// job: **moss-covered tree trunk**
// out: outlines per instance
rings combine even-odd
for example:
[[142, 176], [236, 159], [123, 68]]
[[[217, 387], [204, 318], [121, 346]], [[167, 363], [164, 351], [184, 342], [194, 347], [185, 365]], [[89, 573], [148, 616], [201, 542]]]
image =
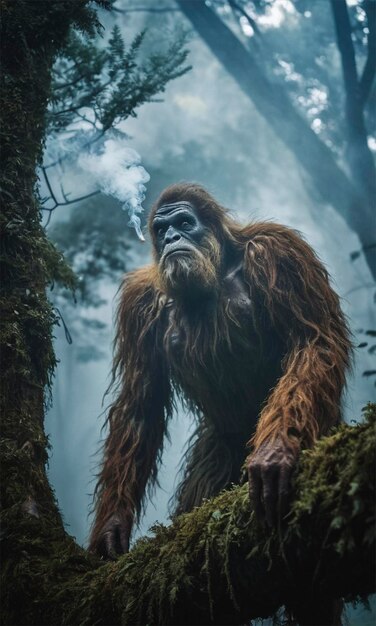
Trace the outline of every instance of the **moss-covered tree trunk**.
[[[8, 463], [2, 472], [2, 502], [5, 509], [13, 508], [21, 511], [35, 497], [41, 509], [53, 512], [53, 502], [44, 471], [46, 456], [46, 440], [43, 429], [45, 390], [49, 385], [55, 363], [52, 342], [53, 311], [46, 297], [46, 285], [60, 259], [40, 226], [40, 211], [36, 189], [36, 169], [41, 157], [44, 137], [44, 120], [50, 90], [51, 70], [55, 55], [68, 30], [74, 2], [60, 2], [9, 0], [2, 0], [1, 49], [1, 137], [2, 159], [1, 193], [1, 332], [2, 375], [1, 404], [3, 454], [7, 455]], [[16, 463], [21, 455], [24, 464]], [[63, 16], [63, 7], [68, 14]]]
[[[90, 31], [96, 28], [96, 14], [92, 8], [88, 8], [89, 0], [0, 0], [1, 18], [1, 66], [0, 105], [1, 119], [0, 132], [2, 168], [0, 189], [1, 197], [1, 286], [1, 397], [0, 410], [2, 426], [1, 437], [1, 478], [2, 532], [6, 537], [17, 531], [17, 521], [28, 511], [61, 525], [61, 519], [45, 474], [45, 464], [47, 457], [47, 442], [43, 427], [45, 401], [55, 364], [55, 358], [52, 343], [52, 330], [55, 319], [54, 312], [46, 296], [46, 287], [53, 278], [61, 273], [64, 265], [62, 259], [48, 240], [40, 222], [40, 204], [36, 189], [37, 177], [36, 173], [42, 154], [45, 131], [45, 116], [50, 93], [51, 71], [55, 57], [65, 40], [71, 24]], [[17, 562], [18, 554], [10, 555]]]
[[45, 116], [49, 97], [52, 66], [56, 55], [63, 44], [71, 24], [83, 29], [94, 30], [97, 24], [95, 11], [87, 6], [90, 0], [1, 0], [1, 87], [0, 91], [2, 168], [1, 177], [1, 348], [2, 383], [1, 393], [2, 445], [8, 462], [2, 473], [2, 503], [5, 509], [13, 508], [21, 513], [23, 509], [34, 509], [33, 500], [37, 501], [40, 513], [57, 514], [44, 469], [47, 443], [43, 428], [45, 394], [50, 384], [55, 364], [55, 358], [52, 345], [52, 328], [55, 321], [54, 312], [46, 296], [46, 287], [62, 270], [64, 265], [61, 257], [47, 238], [40, 222], [40, 207], [37, 189], [37, 166], [41, 160], [45, 130]]

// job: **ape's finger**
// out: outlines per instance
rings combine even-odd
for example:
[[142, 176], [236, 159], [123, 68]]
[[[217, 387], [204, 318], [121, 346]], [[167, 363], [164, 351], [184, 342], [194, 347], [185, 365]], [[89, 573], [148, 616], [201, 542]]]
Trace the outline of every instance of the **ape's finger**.
[[280, 518], [282, 518], [287, 514], [288, 508], [288, 504], [290, 492], [290, 480], [292, 468], [287, 466], [281, 468], [279, 477], [278, 494], [278, 507]]
[[249, 491], [251, 503], [254, 510], [256, 516], [259, 521], [263, 521], [265, 514], [263, 505], [262, 500], [262, 488], [261, 471], [259, 467], [255, 466], [249, 468]]
[[112, 560], [116, 560], [118, 555], [117, 555], [115, 543], [115, 533], [114, 529], [109, 531], [105, 532], [103, 536], [104, 552], [104, 556]]
[[120, 529], [120, 541], [122, 552], [123, 553], [127, 553], [129, 550], [129, 535], [128, 528], [125, 526], [121, 526]]
[[265, 512], [266, 521], [269, 527], [274, 527], [276, 523], [277, 513], [277, 500], [278, 496], [277, 491], [277, 471], [273, 469], [269, 469], [268, 471], [263, 473], [263, 498], [264, 502]]

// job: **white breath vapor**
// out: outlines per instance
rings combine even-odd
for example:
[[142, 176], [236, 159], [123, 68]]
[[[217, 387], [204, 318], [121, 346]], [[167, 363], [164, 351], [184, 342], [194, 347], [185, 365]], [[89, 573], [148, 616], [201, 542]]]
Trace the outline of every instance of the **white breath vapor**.
[[78, 160], [78, 164], [95, 182], [101, 191], [107, 195], [117, 198], [123, 205], [123, 209], [128, 211], [130, 225], [134, 227], [140, 240], [145, 241], [141, 229], [141, 221], [139, 215], [143, 210], [142, 205], [146, 189], [145, 184], [150, 180], [150, 176], [141, 163], [141, 159], [138, 153], [126, 145], [126, 140], [122, 138], [111, 138], [105, 140], [98, 153], [82, 154]]

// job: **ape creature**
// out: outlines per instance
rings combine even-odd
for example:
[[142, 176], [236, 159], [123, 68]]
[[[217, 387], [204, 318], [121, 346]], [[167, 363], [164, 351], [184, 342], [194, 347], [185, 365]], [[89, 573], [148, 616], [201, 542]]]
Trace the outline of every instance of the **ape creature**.
[[240, 226], [202, 187], [192, 184], [176, 184], [164, 191], [151, 211], [149, 225], [154, 253], [154, 263], [127, 275], [123, 283], [118, 311], [113, 377], [117, 387], [117, 396], [109, 412], [109, 433], [104, 450], [104, 459], [96, 491], [96, 517], [91, 536], [90, 548], [109, 558], [127, 551], [134, 518], [140, 514], [146, 486], [155, 482], [174, 391], [181, 395], [199, 419], [197, 429], [188, 449], [185, 473], [177, 494], [176, 513], [186, 512], [239, 479], [250, 439], [251, 453], [247, 462], [253, 505], [258, 516], [271, 526], [286, 512], [290, 476], [301, 448], [310, 446], [340, 420], [340, 397], [349, 360], [350, 346], [348, 329], [336, 295], [329, 285], [327, 272], [310, 247], [291, 229], [269, 222]]

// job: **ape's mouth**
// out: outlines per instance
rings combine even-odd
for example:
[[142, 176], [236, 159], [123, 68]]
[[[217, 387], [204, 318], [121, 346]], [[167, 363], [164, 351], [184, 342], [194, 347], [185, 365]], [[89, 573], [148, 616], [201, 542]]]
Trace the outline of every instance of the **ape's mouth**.
[[182, 254], [187, 253], [185, 254], [192, 252], [187, 248], [173, 248], [165, 253], [164, 255], [164, 259], [174, 254]]

